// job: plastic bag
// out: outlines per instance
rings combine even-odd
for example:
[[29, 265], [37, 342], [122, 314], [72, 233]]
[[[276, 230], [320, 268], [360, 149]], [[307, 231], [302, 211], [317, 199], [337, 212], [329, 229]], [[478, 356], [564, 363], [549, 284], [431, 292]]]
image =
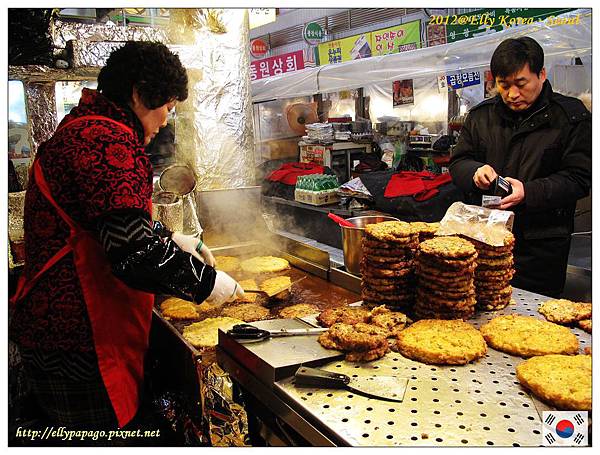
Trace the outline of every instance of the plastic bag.
[[435, 235], [463, 235], [493, 246], [503, 246], [507, 231], [512, 231], [514, 219], [514, 213], [510, 211], [484, 208], [479, 206], [465, 204], [461, 202], [455, 202], [448, 209], [444, 217], [440, 222], [440, 228]]

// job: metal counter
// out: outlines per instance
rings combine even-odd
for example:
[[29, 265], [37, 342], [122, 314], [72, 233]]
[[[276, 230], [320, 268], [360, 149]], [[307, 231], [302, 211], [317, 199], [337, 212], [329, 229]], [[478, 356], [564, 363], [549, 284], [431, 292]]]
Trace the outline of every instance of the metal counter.
[[[428, 365], [410, 360], [395, 352], [389, 352], [384, 358], [364, 364], [347, 362], [343, 360], [324, 359], [318, 367], [350, 375], [395, 375], [408, 378], [409, 382], [403, 403], [394, 403], [365, 397], [342, 390], [297, 388], [289, 376], [271, 383], [244, 364], [253, 361], [249, 355], [233, 355], [229, 349], [223, 350], [220, 342], [217, 354], [218, 360], [242, 386], [274, 413], [276, 417], [296, 431], [308, 445], [375, 446], [542, 446], [542, 411], [552, 409], [529, 394], [517, 381], [515, 368], [523, 359], [488, 348], [488, 354], [483, 358], [463, 366], [444, 366]], [[512, 293], [515, 303], [500, 311], [478, 313], [470, 322], [477, 327], [498, 315], [515, 313], [543, 318], [537, 311], [538, 305], [548, 297], [516, 289]], [[591, 345], [591, 336], [578, 328], [571, 329], [580, 340], [581, 350]], [[269, 350], [262, 349], [262, 357]], [[264, 343], [277, 343], [272, 339]]]

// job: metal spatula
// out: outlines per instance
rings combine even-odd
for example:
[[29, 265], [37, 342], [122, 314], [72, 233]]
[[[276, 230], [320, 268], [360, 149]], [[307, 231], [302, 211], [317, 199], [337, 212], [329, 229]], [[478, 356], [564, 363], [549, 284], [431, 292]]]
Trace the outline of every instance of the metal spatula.
[[409, 379], [395, 376], [366, 376], [354, 378], [346, 375], [327, 371], [319, 369], [300, 366], [295, 374], [295, 385], [308, 386], [318, 388], [345, 388], [366, 396], [391, 401], [402, 402], [403, 400], [408, 381]]

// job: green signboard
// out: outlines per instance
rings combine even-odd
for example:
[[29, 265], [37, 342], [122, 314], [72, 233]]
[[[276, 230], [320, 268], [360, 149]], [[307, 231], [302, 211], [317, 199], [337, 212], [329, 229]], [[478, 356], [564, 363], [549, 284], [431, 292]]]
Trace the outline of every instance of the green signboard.
[[493, 9], [483, 9], [459, 15], [437, 16], [431, 16], [429, 24], [446, 25], [448, 43], [458, 41], [476, 36], [506, 29], [514, 26], [530, 24], [542, 21], [552, 21], [553, 17], [574, 10], [574, 8], [557, 8], [553, 9], [531, 8], [497, 8]]
[[314, 22], [310, 22], [304, 25], [303, 32], [303, 37], [306, 42], [310, 45], [314, 45], [320, 43], [323, 39], [325, 34], [323, 29], [318, 23]]

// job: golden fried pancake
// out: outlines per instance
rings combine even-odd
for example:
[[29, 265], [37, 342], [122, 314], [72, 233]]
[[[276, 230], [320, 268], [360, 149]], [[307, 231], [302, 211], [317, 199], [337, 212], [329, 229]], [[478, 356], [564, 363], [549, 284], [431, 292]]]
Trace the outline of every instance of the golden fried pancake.
[[216, 265], [215, 268], [228, 273], [237, 271], [240, 267], [240, 261], [237, 257], [227, 256], [215, 256]]
[[369, 351], [363, 352], [348, 352], [346, 355], [345, 360], [351, 362], [367, 362], [375, 360], [383, 357], [389, 350], [389, 345], [386, 341], [386, 343], [375, 349]]
[[397, 243], [398, 241], [403, 242], [407, 242], [411, 239], [414, 239], [409, 223], [398, 221], [388, 221], [374, 224], [370, 224], [365, 227], [365, 234], [372, 239], [386, 242]]
[[560, 324], [567, 325], [573, 324], [578, 321], [591, 318], [592, 314], [592, 304], [590, 303], [575, 302], [564, 299], [552, 299], [544, 302], [539, 306], [538, 310], [548, 321]]
[[444, 320], [427, 319], [416, 322], [397, 335], [397, 346], [401, 354], [411, 359], [432, 364], [465, 364], [486, 354], [487, 350], [486, 344], [480, 332], [471, 325], [459, 320]]
[[243, 271], [254, 274], [271, 273], [282, 271], [290, 268], [288, 261], [282, 258], [271, 256], [259, 256], [261, 257], [256, 257], [242, 261], [240, 265]]
[[414, 307], [414, 314], [417, 319], [452, 320], [467, 320], [474, 316], [475, 310], [472, 306], [464, 310], [454, 310], [438, 311], [421, 307], [416, 304]]
[[162, 302], [160, 306], [161, 312], [164, 318], [168, 320], [195, 320], [199, 319], [199, 315], [193, 302], [191, 302], [178, 298], [172, 297]]
[[225, 331], [231, 330], [235, 324], [244, 324], [244, 321], [228, 317], [218, 317], [216, 318], [208, 318], [202, 321], [194, 323], [183, 328], [183, 337], [197, 348], [208, 347], [215, 347], [218, 343], [218, 329]]
[[365, 248], [375, 249], [394, 250], [402, 250], [404, 251], [417, 249], [418, 243], [413, 237], [409, 237], [406, 241], [389, 242], [385, 242], [371, 238], [365, 235], [362, 240], [362, 247]]
[[475, 257], [455, 259], [439, 257], [426, 254], [421, 252], [416, 252], [416, 262], [419, 264], [424, 264], [429, 267], [444, 271], [462, 271], [469, 268], [475, 264]]
[[409, 320], [405, 314], [401, 312], [395, 312], [385, 307], [385, 304], [372, 309], [370, 317], [370, 323], [377, 326], [385, 329], [393, 336], [397, 336], [397, 334], [405, 328], [409, 321]]
[[362, 246], [363, 255], [366, 256], [393, 257], [398, 259], [403, 258], [412, 258], [416, 249], [410, 248], [389, 248], [391, 249], [373, 248]]
[[245, 322], [252, 322], [264, 319], [268, 317], [270, 313], [268, 309], [256, 304], [249, 303], [247, 304], [232, 305], [224, 308], [222, 312], [223, 316], [230, 317], [243, 320]]
[[316, 320], [324, 327], [329, 327], [336, 323], [342, 323], [352, 325], [361, 322], [367, 322], [369, 315], [369, 310], [361, 307], [337, 307], [339, 308], [327, 309], [320, 313]]
[[436, 232], [440, 227], [440, 223], [438, 222], [429, 223], [425, 222], [411, 222], [410, 225], [412, 232], [420, 235], [418, 236], [425, 235], [434, 236]]
[[279, 312], [279, 316], [286, 319], [299, 318], [314, 314], [320, 312], [320, 308], [315, 305], [309, 304], [297, 304], [281, 309]]
[[396, 269], [388, 269], [372, 267], [368, 267], [365, 261], [361, 261], [361, 272], [364, 276], [368, 277], [377, 278], [384, 278], [405, 277], [409, 275], [413, 275], [413, 268], [409, 267]]
[[582, 320], [578, 321], [578, 326], [586, 332], [588, 333], [592, 333], [592, 320], [590, 319], [584, 319], [586, 320]]
[[516, 367], [517, 377], [521, 384], [544, 401], [560, 410], [592, 410], [592, 359], [590, 355], [545, 355], [531, 358]]
[[439, 257], [448, 259], [465, 258], [469, 258], [476, 257], [477, 254], [474, 246], [468, 241], [456, 236], [441, 236], [421, 242], [418, 249], [420, 253], [430, 256]]
[[387, 331], [379, 327], [364, 323], [359, 323], [352, 325], [337, 323], [330, 327], [327, 332], [337, 347], [337, 349], [348, 351], [353, 351], [364, 352], [376, 349], [387, 343], [386, 339], [388, 335]]
[[370, 257], [363, 257], [364, 267], [368, 270], [375, 269], [382, 270], [403, 270], [408, 268], [413, 269], [413, 261], [405, 261], [397, 259], [391, 262], [372, 262]]
[[284, 292], [288, 290], [291, 283], [291, 278], [288, 276], [277, 276], [279, 277], [270, 278], [264, 281], [260, 285], [260, 289], [265, 291], [271, 296], [275, 295], [275, 293], [279, 294], [277, 291], [287, 287], [287, 288], [280, 292]]
[[488, 344], [495, 349], [512, 354], [527, 357], [550, 354], [577, 354], [579, 346], [577, 338], [568, 328], [532, 317], [517, 315], [504, 315], [495, 318], [483, 325], [480, 329]]
[[464, 268], [459, 270], [445, 269], [439, 268], [439, 266], [432, 266], [419, 260], [415, 260], [415, 269], [417, 273], [424, 275], [429, 275], [442, 278], [452, 278], [461, 279], [472, 278], [473, 274], [476, 269], [476, 263], [474, 262], [468, 266]]
[[[236, 299], [236, 302], [241, 303], [241, 302], [250, 303], [254, 303], [259, 295], [255, 293], [249, 292], [245, 293], [244, 297], [240, 299]], [[244, 280], [241, 280], [237, 283], [244, 289], [248, 288], [249, 289], [257, 289], [258, 285], [254, 279], [248, 279]]]

